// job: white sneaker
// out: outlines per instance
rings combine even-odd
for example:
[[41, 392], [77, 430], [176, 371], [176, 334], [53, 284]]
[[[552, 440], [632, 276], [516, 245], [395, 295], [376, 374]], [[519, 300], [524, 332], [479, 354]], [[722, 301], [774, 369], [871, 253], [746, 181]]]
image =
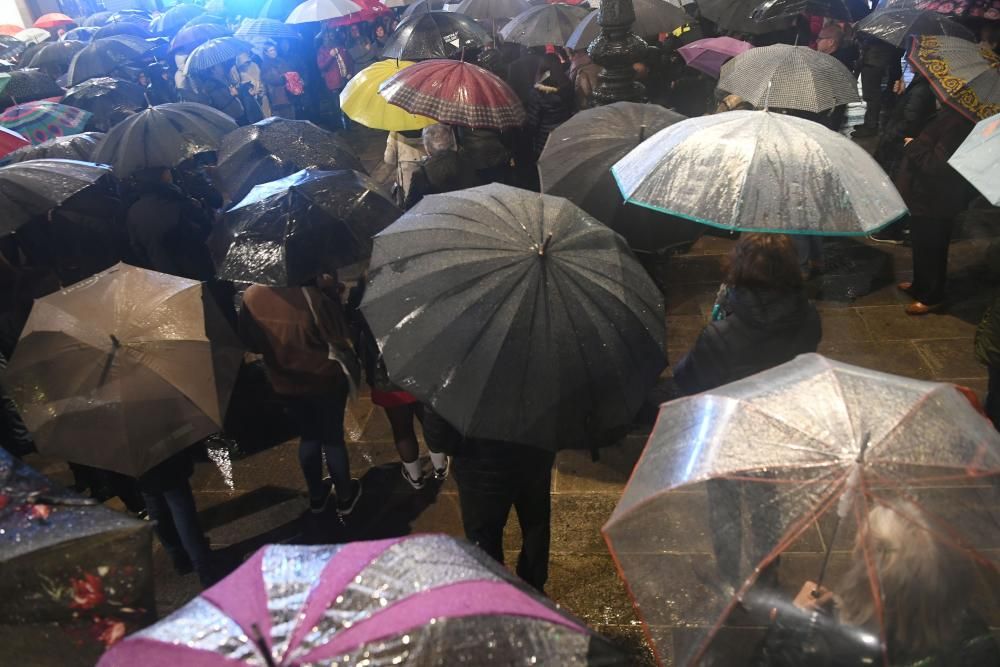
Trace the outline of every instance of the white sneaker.
[[413, 489], [418, 490], [422, 489], [425, 485], [424, 477], [422, 474], [419, 478], [415, 479], [411, 477], [405, 465], [401, 465], [401, 472], [402, 476], [410, 485]]

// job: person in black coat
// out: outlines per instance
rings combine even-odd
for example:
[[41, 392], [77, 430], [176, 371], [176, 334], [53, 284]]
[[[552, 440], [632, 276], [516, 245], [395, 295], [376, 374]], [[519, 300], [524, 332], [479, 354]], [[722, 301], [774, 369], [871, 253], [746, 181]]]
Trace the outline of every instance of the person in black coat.
[[425, 195], [444, 193], [477, 186], [482, 184], [477, 175], [475, 167], [467, 162], [458, 152], [455, 137], [451, 127], [441, 124], [434, 124], [423, 129], [423, 140], [428, 156], [413, 175], [405, 201], [405, 209], [413, 208]]
[[531, 48], [508, 65], [506, 80], [523, 104], [527, 105], [533, 88], [542, 58], [537, 48]]
[[574, 87], [557, 56], [553, 54], [546, 54], [540, 62], [535, 83], [526, 106], [527, 118], [525, 129], [530, 133], [532, 144], [532, 155], [535, 162], [541, 154], [550, 133], [557, 127], [572, 116], [575, 94]]
[[879, 163], [890, 177], [895, 177], [902, 157], [904, 145], [918, 136], [934, 116], [937, 108], [936, 98], [928, 80], [918, 73], [914, 73], [913, 79], [905, 89], [897, 88], [901, 96], [894, 107], [893, 112], [881, 135], [874, 156]]
[[[859, 138], [877, 135], [880, 122], [880, 116], [885, 100], [885, 91], [891, 92], [902, 77], [901, 59], [903, 54], [902, 50], [878, 39], [868, 38], [862, 44], [861, 52], [860, 75], [862, 87], [862, 95], [866, 108], [863, 124], [856, 127], [853, 137]], [[883, 90], [884, 80], [887, 84]]]

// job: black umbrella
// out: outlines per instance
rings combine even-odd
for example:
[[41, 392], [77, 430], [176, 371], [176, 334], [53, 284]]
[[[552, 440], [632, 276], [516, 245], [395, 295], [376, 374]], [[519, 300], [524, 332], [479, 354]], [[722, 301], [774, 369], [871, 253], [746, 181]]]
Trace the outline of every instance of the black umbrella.
[[65, 71], [74, 56], [87, 45], [82, 41], [59, 41], [43, 43], [26, 65], [33, 68], [52, 67]]
[[191, 4], [178, 4], [166, 11], [152, 22], [151, 27], [156, 33], [170, 35], [175, 34], [190, 20], [205, 13], [204, 8]]
[[391, 380], [429, 406], [469, 437], [529, 444], [549, 449], [591, 446], [631, 422], [665, 365], [666, 342], [662, 296], [621, 237], [564, 199], [495, 184], [426, 198], [375, 239], [368, 287], [362, 310], [381, 347]]
[[19, 67], [27, 67], [27, 64], [34, 56], [47, 42], [36, 42], [28, 44], [22, 53], [18, 56], [17, 61]]
[[111, 170], [106, 166], [70, 160], [45, 159], [11, 164], [0, 168], [0, 207], [4, 212], [0, 233], [10, 233], [34, 216], [43, 214], [60, 205], [73, 196], [102, 179], [111, 175]]
[[94, 115], [89, 121], [91, 126], [104, 132], [128, 116], [149, 106], [143, 87], [129, 81], [107, 77], [87, 79], [79, 85], [69, 89], [61, 102], [90, 112]]
[[225, 26], [210, 23], [185, 26], [171, 39], [169, 50], [173, 52], [190, 52], [202, 44], [212, 39], [232, 35], [231, 31]]
[[134, 519], [62, 488], [0, 448], [0, 540], [4, 546], [0, 551], [0, 599], [14, 602], [0, 605], [0, 626], [5, 627], [4, 653], [23, 665], [96, 664], [110, 638], [138, 630], [155, 620], [151, 539], [152, 524]]
[[368, 177], [351, 170], [329, 171], [306, 169], [279, 180], [255, 186], [248, 196], [226, 213], [225, 222], [233, 241], [222, 264], [220, 275], [223, 279], [279, 286], [298, 286], [317, 276], [367, 259], [371, 253], [373, 236], [395, 221], [403, 213]]
[[796, 20], [794, 16], [781, 16], [766, 20], [756, 20], [751, 17], [762, 0], [697, 0], [697, 5], [702, 16], [716, 24], [720, 30], [738, 33], [757, 34], [786, 29], [793, 27]]
[[945, 35], [958, 37], [971, 41], [976, 41], [975, 34], [966, 27], [935, 11], [903, 8], [904, 9], [878, 9], [857, 23], [856, 31], [871, 36], [900, 48], [904, 48], [908, 37], [913, 34], [922, 35]]
[[9, 60], [15, 60], [23, 53], [27, 45], [23, 42], [7, 35], [0, 35], [0, 59]]
[[113, 36], [126, 35], [142, 38], [143, 39], [153, 37], [152, 33], [142, 25], [138, 23], [124, 22], [116, 22], [107, 24], [94, 33], [93, 40], [98, 40]]
[[217, 150], [224, 135], [237, 127], [235, 122], [227, 115], [205, 105], [181, 102], [165, 104], [148, 108], [125, 119], [111, 129], [97, 147], [93, 156], [94, 161], [112, 165], [121, 179], [142, 168], [171, 168], [196, 155]]
[[149, 12], [141, 9], [122, 9], [112, 14], [107, 21], [107, 23], [130, 23], [140, 25], [144, 27], [148, 27], [152, 17]]
[[82, 27], [100, 27], [106, 24], [114, 13], [111, 11], [100, 11], [95, 13], [94, 13], [81, 20], [80, 25]]
[[492, 40], [490, 34], [473, 20], [463, 15], [451, 12], [433, 11], [415, 15], [403, 21], [389, 38], [382, 52], [382, 58], [396, 58], [408, 60], [417, 60], [437, 58], [448, 58], [459, 53], [464, 49], [482, 47]]
[[219, 149], [216, 173], [219, 185], [230, 201], [241, 201], [255, 185], [285, 177], [297, 171], [311, 167], [328, 170], [341, 170], [346, 169], [364, 172], [362, 164], [350, 149], [333, 134], [307, 121], [298, 121], [272, 117], [238, 129], [225, 136]]
[[211, 14], [201, 14], [187, 21], [181, 28], [182, 29], [198, 25], [204, 25], [211, 24], [223, 26], [227, 26], [227, 20], [222, 16]]
[[109, 76], [122, 66], [135, 62], [142, 57], [135, 50], [141, 46], [131, 40], [123, 40], [115, 38], [97, 40], [89, 44], [74, 56], [68, 71], [68, 85], [76, 86], [89, 79]]
[[14, 151], [0, 158], [0, 162], [4, 164], [11, 164], [30, 160], [51, 159], [89, 161], [98, 142], [104, 135], [98, 132], [86, 132], [78, 134], [57, 137], [36, 145], [28, 146]]
[[93, 40], [94, 35], [98, 29], [97, 27], [79, 27], [68, 31], [61, 37], [61, 41], [70, 41], [89, 42]]
[[548, 44], [564, 45], [582, 20], [589, 14], [590, 9], [560, 3], [533, 7], [515, 17], [501, 28], [499, 33], [503, 40], [529, 47], [534, 46], [544, 46]]
[[751, 15], [754, 20], [763, 21], [778, 18], [793, 18], [802, 13], [818, 16], [828, 17], [843, 21], [852, 22], [861, 18], [861, 16], [853, 16], [845, 0], [764, 0], [753, 10]]
[[48, 73], [36, 69], [22, 69], [8, 72], [9, 79], [6, 85], [0, 89], [0, 110], [16, 104], [43, 99], [63, 97], [63, 90]]
[[415, 14], [426, 13], [439, 10], [444, 11], [444, 5], [446, 4], [444, 0], [415, 0], [417, 1], [407, 5], [400, 18], [405, 19]]

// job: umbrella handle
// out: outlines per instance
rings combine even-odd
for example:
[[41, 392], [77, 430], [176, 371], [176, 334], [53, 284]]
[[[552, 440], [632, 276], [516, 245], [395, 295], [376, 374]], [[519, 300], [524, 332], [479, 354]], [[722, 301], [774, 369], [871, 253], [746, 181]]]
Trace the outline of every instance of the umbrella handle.
[[251, 627], [253, 636], [252, 639], [263, 657], [267, 667], [277, 667], [271, 652], [259, 628], [258, 624], [254, 623]]

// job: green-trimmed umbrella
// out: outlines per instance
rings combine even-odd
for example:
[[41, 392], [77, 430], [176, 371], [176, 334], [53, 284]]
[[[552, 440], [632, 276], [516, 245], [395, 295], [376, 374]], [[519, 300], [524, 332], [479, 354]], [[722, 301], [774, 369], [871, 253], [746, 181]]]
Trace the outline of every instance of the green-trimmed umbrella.
[[8, 107], [0, 116], [0, 125], [20, 133], [36, 145], [55, 138], [83, 132], [92, 114], [76, 107], [45, 101], [35, 101]]

